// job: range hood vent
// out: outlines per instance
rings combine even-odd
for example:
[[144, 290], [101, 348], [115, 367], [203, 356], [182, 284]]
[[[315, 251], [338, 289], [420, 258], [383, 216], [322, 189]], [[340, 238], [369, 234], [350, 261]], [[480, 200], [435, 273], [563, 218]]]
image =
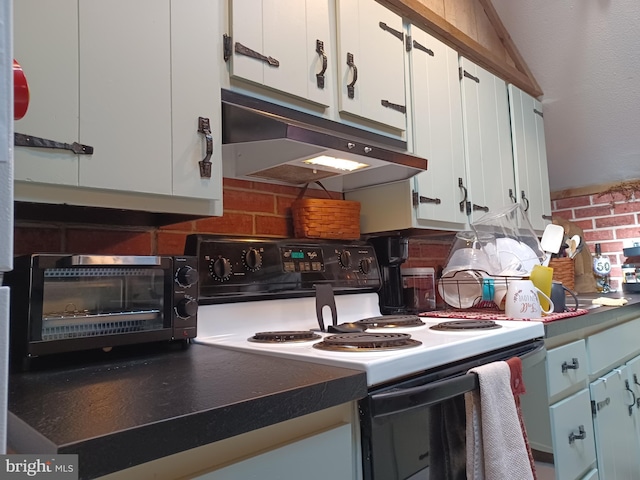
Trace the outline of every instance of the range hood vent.
[[[343, 124], [227, 90], [222, 90], [222, 125], [224, 173], [225, 177], [256, 179], [282, 182], [294, 185], [303, 185], [310, 182], [321, 180], [326, 187], [335, 191], [347, 191], [373, 185], [388, 183], [409, 178], [427, 169], [427, 160], [406, 153], [407, 142]], [[366, 165], [354, 171], [350, 171], [304, 162], [319, 156], [325, 156], [346, 159]]]

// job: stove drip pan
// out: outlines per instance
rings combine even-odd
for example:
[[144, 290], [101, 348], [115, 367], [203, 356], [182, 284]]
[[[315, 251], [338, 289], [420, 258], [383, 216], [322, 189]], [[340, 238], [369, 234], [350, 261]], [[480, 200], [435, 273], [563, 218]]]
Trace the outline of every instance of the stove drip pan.
[[322, 336], [310, 331], [271, 331], [267, 332], [259, 332], [247, 340], [252, 342], [271, 343], [283, 343], [304, 342], [318, 339]]
[[327, 337], [321, 342], [313, 344], [314, 348], [324, 350], [350, 352], [361, 352], [382, 351], [412, 348], [421, 345], [421, 342], [411, 339], [410, 334], [398, 333], [349, 333], [333, 335]]
[[448, 321], [440, 323], [430, 327], [432, 330], [449, 331], [483, 330], [500, 328], [503, 327], [492, 320], [458, 320], [456, 321]]
[[354, 323], [367, 327], [365, 328], [395, 328], [406, 327], [421, 326], [426, 324], [416, 315], [384, 315], [382, 316], [372, 317], [360, 320]]

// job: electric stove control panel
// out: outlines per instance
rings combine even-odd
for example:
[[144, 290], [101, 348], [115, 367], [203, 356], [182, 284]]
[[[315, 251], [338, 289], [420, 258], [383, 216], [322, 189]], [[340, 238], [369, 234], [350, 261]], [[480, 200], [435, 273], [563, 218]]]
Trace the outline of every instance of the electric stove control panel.
[[315, 295], [316, 285], [330, 284], [336, 294], [378, 291], [381, 285], [380, 271], [373, 246], [363, 241], [342, 241], [294, 239], [243, 238], [200, 234], [187, 236], [185, 251], [197, 257], [199, 276], [199, 304], [225, 303], [273, 298], [289, 298]]

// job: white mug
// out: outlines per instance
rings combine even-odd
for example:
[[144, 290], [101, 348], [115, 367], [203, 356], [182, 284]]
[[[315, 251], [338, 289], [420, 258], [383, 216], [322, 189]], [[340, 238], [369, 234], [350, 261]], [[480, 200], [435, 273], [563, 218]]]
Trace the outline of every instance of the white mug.
[[[510, 280], [505, 301], [505, 312], [507, 317], [523, 319], [541, 318], [543, 313], [546, 314], [553, 312], [554, 306], [550, 298], [537, 288], [536, 288], [531, 280], [522, 279], [524, 280]], [[540, 294], [549, 301], [550, 306], [548, 310], [542, 310], [538, 296]]]

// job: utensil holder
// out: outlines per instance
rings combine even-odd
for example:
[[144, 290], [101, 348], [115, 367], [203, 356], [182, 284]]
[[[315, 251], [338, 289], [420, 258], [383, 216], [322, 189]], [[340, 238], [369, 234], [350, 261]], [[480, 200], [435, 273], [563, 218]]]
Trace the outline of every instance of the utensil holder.
[[574, 290], [575, 286], [575, 280], [574, 259], [567, 257], [561, 257], [559, 258], [553, 258], [550, 260], [549, 267], [553, 268], [553, 280], [559, 281], [569, 289]]

